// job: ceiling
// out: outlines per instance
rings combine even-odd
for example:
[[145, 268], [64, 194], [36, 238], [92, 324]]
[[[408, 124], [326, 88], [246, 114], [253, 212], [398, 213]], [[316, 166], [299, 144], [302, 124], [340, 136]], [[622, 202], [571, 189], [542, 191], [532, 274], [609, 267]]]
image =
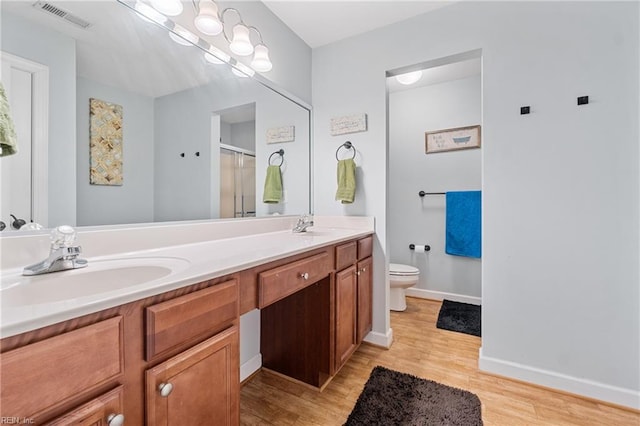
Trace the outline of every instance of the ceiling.
[[[193, 49], [186, 49], [169, 40], [164, 30], [144, 23], [126, 8], [113, 1], [96, 1], [48, 0], [58, 7], [93, 24], [89, 29], [81, 29], [32, 6], [37, 0], [2, 0], [2, 9], [66, 34], [77, 40], [77, 67], [79, 75], [116, 87], [154, 97], [201, 85], [213, 80], [222, 81], [232, 85], [237, 80], [227, 67], [213, 66], [203, 61], [201, 53]], [[271, 10], [312, 48], [324, 45], [422, 14], [453, 3], [452, 1], [406, 1], [352, 0], [346, 1], [320, 0], [262, 0]], [[188, 27], [193, 18], [193, 8], [186, 8], [181, 24]], [[139, 50], [145, 50], [146, 55], [139, 55]], [[141, 80], [134, 76], [145, 76]]]
[[399, 92], [416, 88], [470, 77], [476, 75], [480, 75], [482, 65], [480, 57], [466, 60], [458, 61], [439, 66], [422, 68], [422, 76], [417, 82], [410, 85], [404, 85], [398, 82], [395, 77], [387, 77], [387, 86], [389, 93]]
[[294, 32], [312, 48], [318, 47], [416, 16], [455, 3], [451, 1], [435, 0], [430, 1], [420, 0], [406, 1], [362, 0], [340, 1], [326, 0], [322, 1], [316, 0], [262, 0], [264, 4]]

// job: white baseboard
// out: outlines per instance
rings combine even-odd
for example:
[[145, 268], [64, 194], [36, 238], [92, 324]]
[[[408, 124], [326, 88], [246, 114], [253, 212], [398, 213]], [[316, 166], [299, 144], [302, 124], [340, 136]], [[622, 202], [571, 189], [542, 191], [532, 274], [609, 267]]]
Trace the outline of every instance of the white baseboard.
[[477, 305], [481, 305], [481, 298], [477, 297], [450, 293], [431, 290], [426, 290], [418, 288], [408, 288], [406, 291], [406, 295], [412, 297], [427, 299], [438, 300], [442, 300], [446, 299], [449, 300], [463, 303], [467, 303]]
[[248, 361], [244, 363], [240, 366], [240, 381], [244, 380], [260, 369], [262, 365], [262, 359], [261, 354], [257, 354]]
[[393, 341], [393, 331], [390, 327], [386, 334], [376, 332], [372, 331], [367, 334], [363, 340], [371, 344], [382, 347], [386, 348], [390, 347]]
[[532, 383], [542, 386], [559, 390], [635, 409], [640, 411], [640, 391], [631, 390], [554, 372], [490, 357], [484, 356], [480, 347], [479, 356], [479, 369], [486, 372]]

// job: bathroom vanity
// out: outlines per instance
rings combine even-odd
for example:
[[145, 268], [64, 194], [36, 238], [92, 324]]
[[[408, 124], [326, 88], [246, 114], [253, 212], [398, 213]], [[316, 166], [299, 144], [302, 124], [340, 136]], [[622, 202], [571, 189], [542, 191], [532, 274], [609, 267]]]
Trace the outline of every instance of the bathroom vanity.
[[[239, 424], [239, 317], [244, 313], [260, 308], [260, 346], [263, 368], [321, 390], [348, 359], [371, 329], [373, 229], [317, 229], [305, 235], [293, 235], [288, 231], [236, 238], [171, 247], [153, 251], [153, 257], [180, 256], [189, 261], [189, 266], [172, 275], [157, 279], [153, 288], [143, 286], [136, 292], [127, 288], [74, 307], [72, 302], [55, 302], [60, 312], [49, 311], [47, 315], [7, 326], [11, 335], [1, 340], [1, 416], [32, 420], [37, 424], [66, 425], [157, 425], [212, 424]], [[280, 249], [268, 254], [257, 249], [250, 255], [244, 248], [253, 243], [257, 248], [266, 240], [277, 241]], [[130, 265], [130, 276], [140, 272]], [[143, 259], [142, 251], [131, 257]], [[68, 319], [55, 321], [65, 314]]]

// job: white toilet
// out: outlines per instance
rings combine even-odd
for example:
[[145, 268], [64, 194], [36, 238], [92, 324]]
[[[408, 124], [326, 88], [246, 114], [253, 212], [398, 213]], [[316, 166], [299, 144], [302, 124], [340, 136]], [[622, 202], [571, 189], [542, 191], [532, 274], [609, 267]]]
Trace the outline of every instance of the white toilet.
[[406, 310], [406, 304], [405, 295], [406, 289], [411, 287], [418, 283], [420, 273], [419, 269], [409, 265], [390, 263], [389, 268], [390, 294], [390, 309], [394, 311], [402, 311]]

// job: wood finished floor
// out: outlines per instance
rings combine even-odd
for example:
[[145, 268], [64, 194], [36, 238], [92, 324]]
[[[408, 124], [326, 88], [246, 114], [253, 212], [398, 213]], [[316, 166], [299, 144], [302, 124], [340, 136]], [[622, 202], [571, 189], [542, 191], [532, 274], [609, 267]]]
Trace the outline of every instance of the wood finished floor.
[[481, 373], [477, 367], [480, 338], [468, 335], [436, 329], [435, 325], [441, 302], [407, 297], [408, 305], [407, 311], [400, 313], [391, 312], [391, 324], [394, 334], [394, 343], [389, 350], [363, 344], [323, 391], [319, 392], [261, 371], [241, 388], [241, 425], [341, 425], [345, 422], [373, 368], [379, 365], [470, 391], [478, 395], [482, 403], [484, 425], [514, 426], [519, 425], [640, 426], [640, 413], [633, 412], [573, 396]]

